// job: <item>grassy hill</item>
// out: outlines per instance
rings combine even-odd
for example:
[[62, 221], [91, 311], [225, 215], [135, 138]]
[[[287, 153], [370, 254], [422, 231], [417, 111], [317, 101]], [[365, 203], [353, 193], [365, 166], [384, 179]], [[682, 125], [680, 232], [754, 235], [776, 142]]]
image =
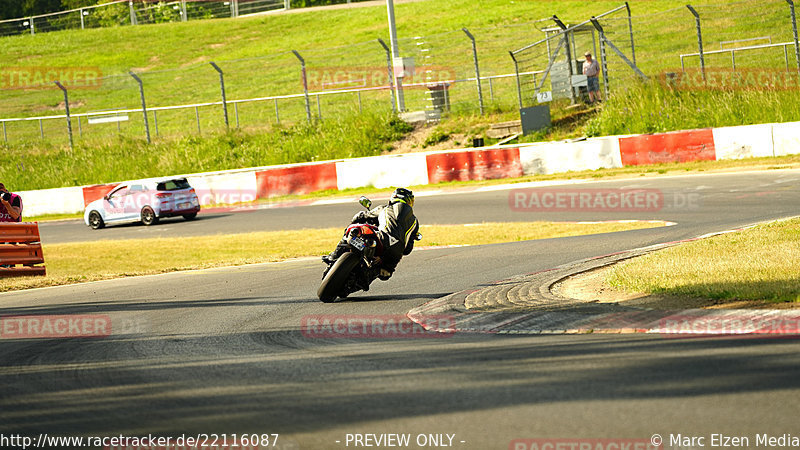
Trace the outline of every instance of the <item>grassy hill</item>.
[[[35, 71], [53, 67], [98, 68], [104, 77], [98, 87], [70, 89], [70, 106], [73, 114], [117, 108], [139, 108], [138, 86], [126, 72], [133, 69], [143, 79], [149, 108], [220, 100], [218, 75], [208, 63], [214, 60], [224, 71], [228, 100], [296, 94], [302, 91], [299, 62], [290, 51], [295, 49], [305, 58], [310, 78], [320, 80], [339, 67], [381, 72], [386, 64], [386, 54], [376, 39], [388, 40], [385, 6], [365, 8], [317, 10], [239, 18], [47, 33], [0, 38], [0, 72], [19, 69]], [[159, 133], [153, 146], [142, 145], [144, 135], [142, 115], [132, 114], [122, 124], [73, 124], [78, 144], [74, 152], [67, 149], [64, 119], [15, 123], [6, 124], [9, 141], [0, 157], [0, 177], [20, 189], [64, 186], [170, 173], [376, 154], [405, 131], [391, 116], [388, 91], [312, 97], [310, 107], [316, 122], [306, 125], [303, 98], [292, 98], [228, 106], [232, 123], [238, 113], [241, 130], [226, 134], [219, 105], [176, 111], [160, 111], [149, 119], [152, 135], [157, 118]], [[696, 52], [695, 22], [682, 1], [674, 0], [629, 1], [632, 11], [637, 63], [655, 82], [641, 86], [632, 71], [614, 54], [609, 57], [612, 96], [599, 112], [584, 114], [576, 124], [562, 104], [554, 104], [555, 131], [539, 135], [537, 139], [574, 133], [603, 134], [645, 132], [770, 121], [800, 120], [800, 108], [796, 89], [730, 91], [704, 90], [677, 92], [656, 81], [664, 72], [680, 70], [679, 54]], [[474, 75], [470, 42], [460, 28], [466, 27], [476, 36], [482, 76], [512, 73], [515, 67], [507, 52], [542, 38], [553, 14], [571, 25], [622, 5], [617, 1], [425, 0], [395, 5], [401, 52], [423, 66], [427, 64], [439, 75], [466, 78]], [[739, 2], [733, 5], [720, 0], [704, 0], [700, 11], [707, 51], [725, 46], [724, 41], [759, 37], [752, 43], [785, 42], [792, 38], [787, 5], [779, 0]], [[457, 83], [450, 87], [451, 116], [465, 118], [470, 132], [480, 132], [486, 121], [512, 119], [517, 115], [517, 91], [514, 77], [482, 84], [490, 114], [486, 120], [476, 118], [478, 102], [474, 82]], [[63, 94], [49, 85], [22, 89], [0, 89], [0, 118], [64, 114]], [[783, 70], [785, 63], [782, 47], [736, 55], [737, 68]], [[611, 40], [631, 57], [632, 53], [624, 10], [602, 21]], [[408, 109], [423, 109], [426, 105], [424, 88], [406, 90]], [[543, 69], [546, 64], [545, 46], [538, 46], [527, 67]], [[729, 54], [707, 56], [708, 67], [730, 67]], [[697, 58], [688, 57], [687, 67], [697, 67]], [[557, 129], [562, 121], [569, 124], [567, 131]], [[586, 34], [579, 45], [589, 47]], [[358, 132], [364, 126], [375, 132]], [[789, 62], [794, 65], [792, 47]]]

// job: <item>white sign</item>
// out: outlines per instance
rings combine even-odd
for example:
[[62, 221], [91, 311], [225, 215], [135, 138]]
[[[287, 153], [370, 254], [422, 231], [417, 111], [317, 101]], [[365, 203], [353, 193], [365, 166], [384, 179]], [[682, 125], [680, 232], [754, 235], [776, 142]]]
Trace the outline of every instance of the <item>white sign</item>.
[[90, 116], [87, 123], [92, 124], [109, 123], [120, 122], [129, 120], [128, 115], [112, 115], [110, 116]]
[[542, 103], [551, 102], [552, 100], [552, 91], [547, 91], [543, 92], [537, 93], [537, 101], [538, 103]]

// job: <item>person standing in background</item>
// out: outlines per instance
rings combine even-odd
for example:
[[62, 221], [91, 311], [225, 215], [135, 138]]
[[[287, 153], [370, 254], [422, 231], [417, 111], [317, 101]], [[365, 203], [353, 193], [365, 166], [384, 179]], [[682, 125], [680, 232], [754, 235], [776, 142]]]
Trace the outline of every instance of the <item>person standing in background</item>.
[[587, 76], [588, 88], [590, 103], [594, 103], [601, 100], [599, 85], [599, 74], [600, 70], [598, 62], [592, 58], [592, 54], [587, 51], [585, 55], [586, 60], [583, 65], [583, 74]]

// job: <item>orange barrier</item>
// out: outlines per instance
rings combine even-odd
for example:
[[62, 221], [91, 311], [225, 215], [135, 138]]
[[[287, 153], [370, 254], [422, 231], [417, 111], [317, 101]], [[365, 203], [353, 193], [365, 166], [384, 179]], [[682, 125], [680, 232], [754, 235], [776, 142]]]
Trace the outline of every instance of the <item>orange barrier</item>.
[[0, 267], [0, 278], [7, 277], [46, 275], [46, 269], [44, 265], [39, 266], [36, 264], [44, 264], [44, 259], [40, 239], [38, 223], [0, 223], [0, 266], [10, 266], [8, 267]]

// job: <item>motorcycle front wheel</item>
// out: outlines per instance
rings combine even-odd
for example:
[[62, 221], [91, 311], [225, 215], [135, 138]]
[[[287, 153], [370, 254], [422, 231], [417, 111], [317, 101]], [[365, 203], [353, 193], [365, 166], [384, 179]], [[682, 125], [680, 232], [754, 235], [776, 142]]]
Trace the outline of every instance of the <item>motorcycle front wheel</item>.
[[340, 256], [330, 269], [322, 281], [317, 293], [318, 297], [322, 302], [329, 303], [334, 301], [341, 291], [351, 273], [360, 262], [360, 256], [351, 252], [346, 252]]

